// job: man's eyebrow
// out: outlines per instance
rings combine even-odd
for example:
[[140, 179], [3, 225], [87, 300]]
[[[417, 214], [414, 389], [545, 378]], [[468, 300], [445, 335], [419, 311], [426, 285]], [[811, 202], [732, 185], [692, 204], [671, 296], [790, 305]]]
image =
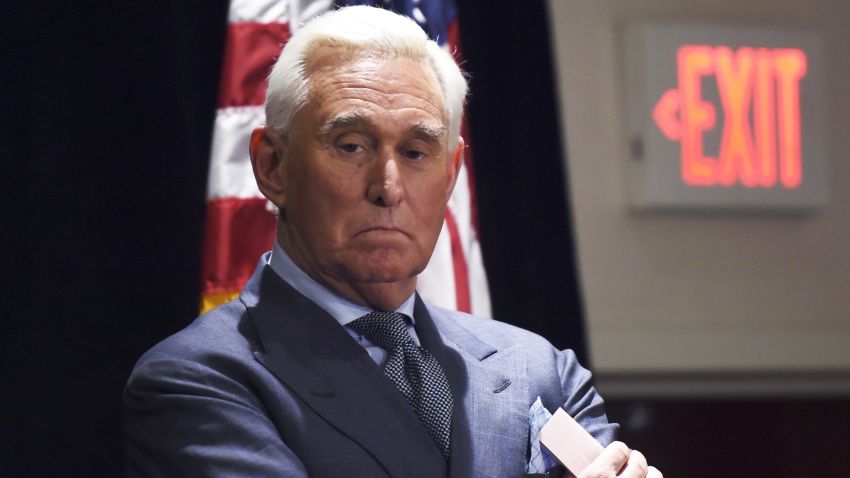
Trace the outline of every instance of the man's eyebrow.
[[437, 127], [430, 124], [422, 123], [416, 123], [413, 127], [414, 136], [415, 136], [428, 142], [433, 142], [438, 143], [444, 141], [447, 136], [447, 129], [441, 126]]
[[339, 129], [347, 128], [369, 124], [369, 121], [364, 113], [356, 111], [341, 113], [330, 118], [322, 125], [319, 128], [317, 132], [321, 136], [326, 135], [332, 131]]

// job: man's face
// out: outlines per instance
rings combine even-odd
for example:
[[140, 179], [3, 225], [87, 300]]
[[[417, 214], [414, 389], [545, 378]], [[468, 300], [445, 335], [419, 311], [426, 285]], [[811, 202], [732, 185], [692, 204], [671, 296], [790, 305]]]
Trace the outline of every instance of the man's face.
[[284, 141], [285, 197], [284, 246], [295, 262], [313, 277], [345, 295], [346, 287], [364, 283], [405, 283], [415, 287], [415, 277], [426, 266], [435, 245], [445, 214], [445, 207], [455, 181], [460, 153], [450, 155], [441, 93], [434, 71], [411, 59], [386, 57], [321, 48], [312, 55], [308, 68], [310, 93], [306, 104], [295, 116], [290, 133]]

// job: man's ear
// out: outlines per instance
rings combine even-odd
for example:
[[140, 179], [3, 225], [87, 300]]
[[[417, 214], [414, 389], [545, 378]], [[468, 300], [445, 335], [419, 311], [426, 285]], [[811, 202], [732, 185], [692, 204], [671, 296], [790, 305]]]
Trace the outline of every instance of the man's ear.
[[449, 177], [446, 199], [450, 198], [456, 183], [461, 165], [463, 161], [463, 157], [465, 146], [463, 138], [459, 136], [456, 148], [450, 154], [449, 160], [447, 165]]
[[262, 194], [281, 210], [285, 210], [286, 188], [286, 171], [285, 162], [286, 144], [281, 136], [268, 127], [258, 127], [252, 131], [249, 148], [253, 172], [258, 187]]

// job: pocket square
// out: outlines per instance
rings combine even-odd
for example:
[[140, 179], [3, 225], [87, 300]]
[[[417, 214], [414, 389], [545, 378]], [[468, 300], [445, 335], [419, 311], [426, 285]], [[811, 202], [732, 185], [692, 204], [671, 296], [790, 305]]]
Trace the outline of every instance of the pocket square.
[[548, 421], [551, 416], [549, 412], [543, 405], [539, 396], [532, 405], [529, 411], [529, 446], [530, 454], [528, 462], [526, 465], [526, 473], [532, 475], [536, 475], [548, 476], [547, 471], [558, 465], [557, 461], [545, 448], [541, 447], [539, 439], [539, 433], [542, 428]]

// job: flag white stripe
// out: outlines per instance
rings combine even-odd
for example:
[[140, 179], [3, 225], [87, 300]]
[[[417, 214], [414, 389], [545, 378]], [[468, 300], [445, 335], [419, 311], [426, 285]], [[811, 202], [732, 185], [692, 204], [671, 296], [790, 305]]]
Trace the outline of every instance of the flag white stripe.
[[[471, 303], [471, 312], [475, 315], [488, 318], [492, 317], [492, 312], [487, 278], [479, 241], [475, 239], [464, 245], [464, 250], [467, 260], [469, 275], [469, 284]], [[462, 227], [471, 229], [471, 224], [464, 224]]]
[[325, 13], [333, 8], [333, 0], [290, 0], [291, 14], [290, 30], [294, 33], [296, 31], [309, 20], [318, 15]]
[[251, 131], [265, 122], [263, 106], [255, 107], [233, 107], [216, 110], [208, 183], [207, 196], [208, 200], [224, 197], [249, 198], [262, 196], [255, 183], [249, 155], [249, 143]]
[[455, 280], [451, 247], [451, 240], [448, 228], [444, 222], [434, 252], [427, 267], [417, 278], [417, 289], [422, 297], [429, 303], [451, 310], [457, 310]]
[[273, 1], [239, 0], [231, 0], [228, 17], [230, 23], [250, 22], [265, 23], [284, 23], [290, 20], [289, 2], [277, 0]]

